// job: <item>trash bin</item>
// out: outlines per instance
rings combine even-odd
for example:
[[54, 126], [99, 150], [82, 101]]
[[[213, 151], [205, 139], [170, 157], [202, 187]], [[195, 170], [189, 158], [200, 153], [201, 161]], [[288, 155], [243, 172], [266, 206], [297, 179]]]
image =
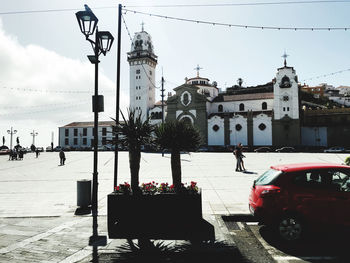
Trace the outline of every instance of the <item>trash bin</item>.
[[85, 208], [91, 205], [91, 180], [81, 180], [77, 181], [77, 206], [82, 207], [80, 208]]

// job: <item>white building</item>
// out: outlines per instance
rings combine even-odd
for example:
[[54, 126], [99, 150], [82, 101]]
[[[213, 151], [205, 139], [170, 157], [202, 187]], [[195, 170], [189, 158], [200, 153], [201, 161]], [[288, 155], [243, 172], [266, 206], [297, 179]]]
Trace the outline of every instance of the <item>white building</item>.
[[[94, 135], [93, 137], [94, 122], [73, 122], [59, 128], [59, 145], [63, 147], [69, 146], [75, 148], [80, 148], [80, 149], [89, 147], [93, 147], [93, 143]], [[108, 140], [109, 141], [113, 138], [112, 133], [112, 125], [115, 125], [114, 121], [99, 121], [98, 136], [99, 140], [98, 142], [98, 146], [109, 145]]]

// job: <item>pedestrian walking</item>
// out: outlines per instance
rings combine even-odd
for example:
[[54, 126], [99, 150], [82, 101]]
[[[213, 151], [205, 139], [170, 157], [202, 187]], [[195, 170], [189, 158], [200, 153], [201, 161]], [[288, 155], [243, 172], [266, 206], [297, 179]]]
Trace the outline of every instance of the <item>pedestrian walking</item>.
[[65, 155], [64, 151], [61, 149], [59, 153], [60, 161], [60, 165], [64, 165], [65, 163], [66, 158]]
[[245, 157], [242, 153], [243, 147], [241, 143], [238, 143], [237, 146], [235, 146], [233, 153], [236, 159], [236, 171], [245, 171], [243, 159], [243, 157]]
[[12, 159], [13, 155], [13, 151], [14, 150], [10, 149], [9, 156], [9, 160], [14, 160]]
[[37, 147], [35, 151], [36, 154], [36, 158], [38, 158], [38, 157], [40, 153], [39, 154], [39, 149]]

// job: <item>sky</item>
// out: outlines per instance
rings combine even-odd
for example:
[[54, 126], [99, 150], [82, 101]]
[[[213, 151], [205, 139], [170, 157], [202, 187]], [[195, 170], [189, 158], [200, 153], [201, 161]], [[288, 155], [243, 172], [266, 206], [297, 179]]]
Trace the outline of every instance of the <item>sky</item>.
[[[222, 23], [263, 26], [288, 27], [349, 27], [348, 15], [350, 8], [350, 1], [344, 2], [302, 4], [258, 5], [246, 5], [224, 6], [219, 4], [236, 3], [234, 4], [286, 2], [285, 0], [241, 0], [201, 1], [189, 0], [169, 1], [165, 0], [151, 1], [116, 1], [108, 0], [90, 1], [68, 0], [13, 0], [0, 2], [0, 137], [5, 136], [5, 144], [10, 145], [10, 135], [7, 131], [12, 128], [18, 132], [13, 135], [13, 145], [18, 136], [21, 144], [26, 147], [31, 145], [33, 141], [32, 132], [39, 134], [35, 138], [35, 145], [43, 147], [50, 145], [52, 138], [55, 146], [58, 142], [58, 128], [75, 121], [93, 121], [91, 98], [94, 87], [94, 67], [85, 56], [93, 54], [91, 46], [80, 31], [74, 14], [83, 9], [87, 3], [99, 19], [99, 30], [108, 30], [117, 38], [117, 25], [118, 3], [125, 5], [125, 9], [174, 17]], [[244, 79], [243, 87], [265, 84], [274, 78], [278, 68], [283, 66], [283, 52], [288, 53], [287, 64], [295, 69], [300, 82], [311, 86], [326, 83], [335, 86], [350, 85], [350, 57], [349, 52], [350, 30], [332, 31], [301, 31], [237, 28], [178, 21], [123, 11], [123, 16], [132, 38], [141, 28], [141, 23], [144, 22], [144, 28], [152, 37], [155, 52], [158, 57], [158, 64], [156, 70], [156, 85], [160, 87], [160, 80], [163, 71], [166, 94], [183, 83], [185, 78], [195, 77], [196, 73], [194, 69], [198, 64], [201, 68], [200, 75], [218, 83], [218, 87], [223, 91], [228, 87], [236, 84], [238, 78]], [[99, 67], [99, 93], [105, 97], [105, 111], [99, 114], [99, 120], [110, 120], [115, 116], [116, 106], [116, 41], [107, 56], [101, 55]], [[127, 53], [132, 46], [125, 26], [123, 23], [121, 38], [121, 110], [125, 111], [129, 103], [129, 66], [127, 60]], [[154, 7], [154, 5], [175, 5], [200, 5], [215, 4], [219, 6]], [[4, 14], [9, 12], [38, 11], [43, 10], [64, 10], [58, 11]], [[160, 89], [156, 89], [156, 96], [160, 101]], [[344, 71], [331, 76], [332, 72]]]

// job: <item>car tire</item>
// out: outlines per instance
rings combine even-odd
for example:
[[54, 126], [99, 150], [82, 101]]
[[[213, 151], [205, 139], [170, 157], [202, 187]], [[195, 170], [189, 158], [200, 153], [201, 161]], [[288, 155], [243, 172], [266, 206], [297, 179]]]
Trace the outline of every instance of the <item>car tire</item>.
[[292, 243], [300, 240], [302, 237], [304, 233], [304, 225], [302, 221], [298, 216], [294, 215], [290, 214], [292, 215], [286, 215], [282, 217], [281, 218], [278, 222], [276, 226], [277, 233], [280, 239], [285, 242]]

